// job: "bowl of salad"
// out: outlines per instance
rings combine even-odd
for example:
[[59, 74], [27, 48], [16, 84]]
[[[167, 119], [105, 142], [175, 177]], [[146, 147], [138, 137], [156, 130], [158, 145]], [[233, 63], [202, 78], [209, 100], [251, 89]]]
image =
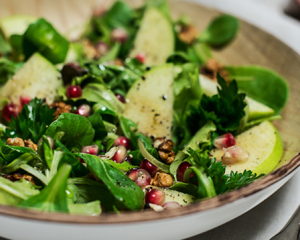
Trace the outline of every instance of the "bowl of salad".
[[[298, 81], [300, 57], [277, 39], [257, 28], [233, 17], [192, 3], [156, 0], [140, 3], [133, 1], [115, 1], [104, 7], [99, 6], [87, 14], [57, 12], [66, 17], [65, 25], [48, 9], [43, 18], [32, 15], [12, 15], [0, 19], [0, 96], [1, 116], [0, 167], [0, 218], [3, 237], [37, 239], [46, 231], [45, 239], [64, 238], [81, 239], [87, 236], [93, 240], [102, 236], [107, 239], [126, 238], [137, 238], [136, 234], [154, 229], [145, 238], [181, 239], [216, 227], [244, 213], [267, 198], [291, 178], [300, 164], [299, 152], [300, 124], [297, 118], [300, 85]], [[75, 9], [90, 9], [92, 2], [85, 6], [73, 4]], [[15, 226], [19, 231], [12, 232], [9, 226]], [[39, 9], [43, 9], [43, 3], [37, 2]]]

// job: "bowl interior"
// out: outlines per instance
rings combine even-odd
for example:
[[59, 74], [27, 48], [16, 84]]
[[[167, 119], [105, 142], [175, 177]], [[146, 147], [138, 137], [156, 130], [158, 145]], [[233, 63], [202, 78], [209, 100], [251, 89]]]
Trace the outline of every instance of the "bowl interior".
[[[297, 155], [300, 151], [300, 118], [297, 116], [300, 111], [300, 56], [287, 46], [271, 35], [241, 20], [238, 36], [225, 48], [214, 51], [214, 55], [219, 61], [225, 65], [258, 65], [270, 68], [274, 70], [288, 81], [290, 88], [290, 96], [287, 105], [282, 113], [282, 120], [274, 121], [274, 124], [279, 131], [284, 143], [284, 155], [276, 171], [261, 179], [256, 182], [237, 191], [232, 192], [188, 206], [175, 211], [165, 211], [162, 213], [157, 213], [152, 211], [138, 212], [134, 212], [117, 215], [102, 215], [96, 218], [87, 216], [72, 216], [64, 214], [39, 213], [31, 211], [4, 206], [0, 206], [0, 213], [19, 217], [52, 221], [59, 221], [77, 223], [118, 223], [153, 220], [178, 216], [209, 209], [223, 205], [254, 193], [267, 187], [283, 178], [295, 170], [300, 164], [300, 159]], [[39, 1], [29, 0], [25, 1], [17, 0], [1, 0], [0, 18], [13, 14], [29, 14], [46, 17], [60, 32], [74, 35], [78, 34], [90, 16], [95, 6], [109, 6], [112, 1], [100, 0], [87, 0], [83, 3], [81, 0], [47, 1]], [[175, 18], [185, 13], [191, 18], [192, 22], [199, 31], [203, 30], [213, 17], [217, 16], [220, 12], [192, 3], [174, 0], [169, 2], [172, 13]], [[133, 6], [138, 6], [144, 1], [138, 0], [128, 1]]]

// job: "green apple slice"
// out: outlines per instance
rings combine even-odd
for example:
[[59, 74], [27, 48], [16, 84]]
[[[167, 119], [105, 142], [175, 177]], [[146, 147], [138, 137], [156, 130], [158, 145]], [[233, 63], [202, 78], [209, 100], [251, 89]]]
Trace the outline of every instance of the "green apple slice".
[[0, 27], [6, 39], [9, 39], [11, 35], [17, 34], [18, 35], [23, 35], [29, 25], [37, 20], [37, 18], [36, 16], [26, 15], [13, 15], [1, 19], [0, 23]]
[[57, 70], [50, 62], [38, 53], [35, 53], [10, 80], [7, 81], [5, 85], [1, 88], [0, 93], [0, 102], [7, 100], [14, 103], [18, 105], [20, 104], [20, 97], [39, 98], [45, 98], [48, 103], [53, 103], [54, 98], [57, 94], [57, 90], [62, 84], [61, 74]]
[[127, 94], [126, 99], [125, 109], [123, 114], [125, 118], [133, 120], [137, 125], [139, 132], [149, 136], [171, 138], [171, 130], [173, 115], [173, 101], [174, 97], [173, 92], [173, 64], [166, 64], [161, 66], [153, 68], [140, 79], [135, 82]]
[[[274, 110], [267, 106], [253, 99], [246, 96], [246, 100], [248, 104], [247, 113], [248, 118], [247, 121], [255, 120], [257, 119], [270, 117], [274, 115]], [[202, 75], [200, 75], [200, 82], [203, 93], [209, 96], [211, 96], [217, 94], [217, 88], [218, 84], [215, 82]]]
[[156, 65], [160, 65], [165, 63], [168, 56], [172, 54], [174, 50], [175, 43], [172, 25], [170, 21], [160, 11], [155, 8], [149, 7], [146, 11], [143, 18], [135, 40], [133, 45], [134, 47], [128, 56], [133, 58], [141, 53], [145, 53], [145, 65], [149, 66]]
[[[252, 128], [242, 133], [236, 137], [236, 145], [241, 147], [249, 153], [250, 155], [248, 160], [244, 162], [238, 162], [234, 164], [226, 166], [226, 173], [228, 174], [232, 171], [237, 172], [235, 171], [242, 172], [246, 169], [258, 174], [262, 173], [267, 174], [274, 170], [278, 164], [283, 154], [283, 147], [281, 138], [275, 127], [268, 121], [264, 121], [259, 125]], [[222, 149], [216, 149], [211, 151], [213, 157], [216, 157], [219, 161], [224, 153]]]

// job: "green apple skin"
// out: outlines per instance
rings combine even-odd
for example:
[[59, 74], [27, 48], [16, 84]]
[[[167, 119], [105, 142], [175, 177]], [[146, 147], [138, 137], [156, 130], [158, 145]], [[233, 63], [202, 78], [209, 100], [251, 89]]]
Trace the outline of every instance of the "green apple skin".
[[[252, 128], [242, 133], [236, 137], [236, 145], [241, 147], [248, 152], [250, 156], [247, 161], [243, 162], [237, 162], [231, 165], [226, 165], [226, 174], [228, 174], [232, 171], [241, 173], [245, 170], [250, 170], [254, 173], [259, 174], [267, 174], [271, 172], [275, 169], [279, 162], [283, 154], [283, 146], [281, 138], [278, 132], [274, 126], [268, 121], [264, 121], [259, 125]], [[222, 149], [215, 149], [211, 151], [213, 156], [220, 160], [224, 153]]]
[[[257, 119], [270, 117], [274, 115], [274, 110], [263, 104], [258, 102], [252, 98], [246, 97], [246, 101], [248, 105], [247, 114], [247, 121], [255, 120]], [[218, 84], [215, 82], [202, 75], [201, 74], [200, 79], [201, 87], [204, 94], [211, 96], [217, 94], [217, 88]]]

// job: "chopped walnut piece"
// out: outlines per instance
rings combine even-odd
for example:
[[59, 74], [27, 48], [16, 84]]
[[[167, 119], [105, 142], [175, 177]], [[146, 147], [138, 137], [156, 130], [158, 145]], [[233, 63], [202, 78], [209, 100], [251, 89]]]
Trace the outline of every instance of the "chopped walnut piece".
[[202, 74], [216, 82], [217, 82], [217, 72], [219, 72], [222, 77], [228, 82], [228, 74], [226, 70], [223, 67], [217, 60], [213, 59], [208, 59], [206, 64], [201, 69], [201, 74]]
[[65, 102], [55, 102], [50, 105], [50, 107], [51, 107], [55, 109], [55, 113], [53, 114], [55, 117], [56, 120], [62, 113], [70, 113], [72, 108], [72, 106], [64, 103]]
[[191, 25], [187, 25], [187, 26], [182, 27], [180, 32], [179, 35], [180, 40], [188, 44], [192, 43], [196, 38], [198, 33], [195, 27]]
[[15, 181], [19, 180], [24, 179], [30, 182], [35, 185], [35, 183], [32, 176], [25, 174], [17, 173], [13, 173], [11, 174], [7, 174], [3, 175], [3, 177], [9, 180], [14, 182]]
[[166, 164], [170, 164], [174, 161], [175, 157], [176, 154], [174, 153], [172, 147], [173, 149], [174, 143], [170, 140], [168, 139], [161, 143], [158, 147], [158, 153], [160, 157]]
[[6, 142], [7, 145], [14, 146], [20, 146], [24, 147], [25, 145], [23, 139], [19, 138], [8, 138]]
[[155, 176], [151, 179], [150, 185], [153, 185], [159, 187], [169, 187], [173, 185], [173, 178], [168, 174], [160, 172], [156, 172]]
[[24, 140], [25, 146], [26, 147], [28, 147], [36, 151], [37, 149], [37, 145], [33, 143], [29, 138], [28, 140]]

